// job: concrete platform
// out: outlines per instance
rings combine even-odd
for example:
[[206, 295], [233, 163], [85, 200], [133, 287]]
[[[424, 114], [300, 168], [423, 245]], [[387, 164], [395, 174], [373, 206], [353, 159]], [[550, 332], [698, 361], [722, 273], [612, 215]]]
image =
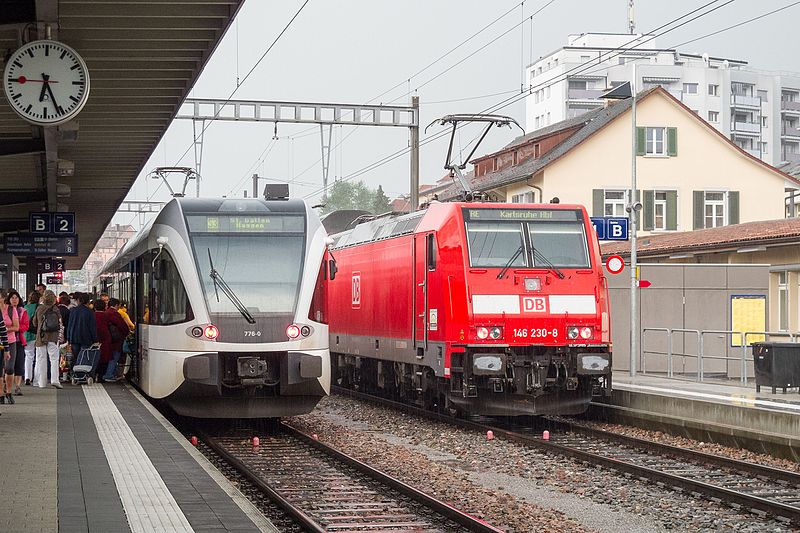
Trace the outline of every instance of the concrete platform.
[[239, 532], [278, 531], [275, 527], [156, 411], [136, 391], [121, 384], [82, 386], [65, 385], [64, 389], [25, 387], [16, 404], [0, 406], [0, 445], [4, 459], [4, 503], [0, 508], [0, 531], [31, 532], [79, 532], [226, 531]]
[[614, 375], [613, 394], [609, 401], [593, 403], [590, 413], [610, 421], [626, 423], [643, 427], [660, 429], [673, 434], [680, 434], [693, 438], [752, 450], [800, 461], [800, 395], [795, 388], [784, 394], [780, 392], [773, 394], [763, 387], [761, 393], [756, 393], [755, 386], [745, 387], [729, 382], [697, 382], [642, 375], [633, 377], [618, 372]]

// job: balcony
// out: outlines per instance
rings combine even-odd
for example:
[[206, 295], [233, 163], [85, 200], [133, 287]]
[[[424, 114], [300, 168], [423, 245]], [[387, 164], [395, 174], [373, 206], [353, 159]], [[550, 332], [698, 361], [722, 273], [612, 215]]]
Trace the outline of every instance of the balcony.
[[800, 128], [793, 126], [785, 125], [782, 126], [781, 135], [785, 137], [793, 137], [800, 138]]
[[781, 100], [781, 111], [784, 112], [800, 113], [800, 101], [787, 101]]
[[606, 92], [605, 90], [587, 89], [575, 89], [569, 88], [567, 98], [571, 100], [594, 100], [599, 99], [600, 96]]
[[760, 124], [755, 122], [731, 122], [731, 132], [750, 134], [760, 134], [761, 128]]
[[781, 160], [792, 163], [796, 162], [800, 162], [800, 152], [788, 152], [784, 150], [782, 153]]
[[761, 99], [757, 97], [735, 94], [733, 94], [731, 98], [731, 106], [737, 107], [760, 108], [761, 104]]
[[740, 145], [740, 148], [752, 156], [759, 159], [761, 158], [761, 154], [760, 150], [756, 149], [741, 147]]

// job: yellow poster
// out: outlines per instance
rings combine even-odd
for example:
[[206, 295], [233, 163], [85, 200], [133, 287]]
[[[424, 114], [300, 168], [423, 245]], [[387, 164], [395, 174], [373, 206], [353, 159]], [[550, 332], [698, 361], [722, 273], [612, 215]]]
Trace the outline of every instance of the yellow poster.
[[[766, 331], [766, 296], [762, 295], [731, 295], [731, 330], [735, 332], [747, 333], [748, 332], [761, 332]], [[749, 347], [755, 342], [761, 342], [765, 341], [765, 336], [761, 334], [751, 334], [746, 336], [746, 342]], [[731, 346], [742, 346], [742, 334], [732, 334]]]

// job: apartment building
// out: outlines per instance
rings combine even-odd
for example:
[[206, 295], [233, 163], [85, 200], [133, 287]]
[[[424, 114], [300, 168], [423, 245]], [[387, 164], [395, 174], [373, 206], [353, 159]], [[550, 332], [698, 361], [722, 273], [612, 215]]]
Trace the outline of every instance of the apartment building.
[[527, 78], [534, 91], [526, 98], [526, 131], [530, 132], [602, 107], [605, 102], [599, 98], [607, 89], [633, 79], [635, 69], [637, 91], [661, 86], [747, 152], [772, 165], [800, 161], [800, 73], [772, 73], [752, 68], [746, 61], [661, 49], [646, 35], [588, 33], [568, 36], [568, 45], [546, 55], [527, 68]]

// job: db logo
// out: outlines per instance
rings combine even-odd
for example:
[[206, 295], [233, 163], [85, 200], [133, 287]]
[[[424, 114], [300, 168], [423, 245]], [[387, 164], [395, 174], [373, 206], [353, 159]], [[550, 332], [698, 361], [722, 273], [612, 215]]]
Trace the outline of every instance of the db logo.
[[352, 302], [352, 308], [360, 308], [361, 298], [361, 281], [360, 272], [354, 272], [352, 275], [352, 288], [351, 292]]
[[523, 312], [543, 313], [547, 311], [546, 297], [542, 296], [536, 297], [522, 297], [523, 305]]

